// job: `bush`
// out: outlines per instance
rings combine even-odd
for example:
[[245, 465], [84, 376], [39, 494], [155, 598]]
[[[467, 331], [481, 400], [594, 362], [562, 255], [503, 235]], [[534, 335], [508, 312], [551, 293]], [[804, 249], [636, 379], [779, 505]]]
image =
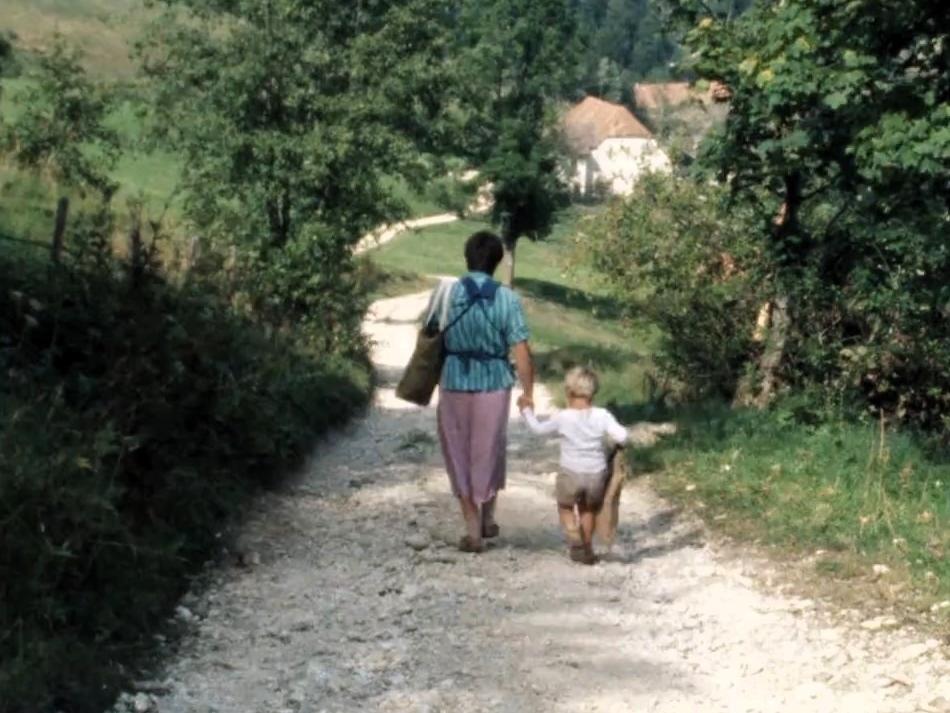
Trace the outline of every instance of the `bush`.
[[684, 397], [732, 397], [741, 377], [756, 370], [766, 334], [756, 326], [758, 310], [779, 293], [787, 298], [791, 315], [780, 376], [787, 390], [822, 392], [818, 401], [855, 404], [855, 412], [878, 417], [881, 412], [914, 427], [946, 433], [950, 417], [950, 335], [947, 281], [950, 274], [950, 257], [943, 234], [934, 225], [932, 204], [914, 220], [870, 215], [878, 209], [871, 205], [842, 216], [834, 196], [801, 212], [800, 219], [810, 235], [822, 228], [826, 238], [809, 246], [807, 260], [793, 269], [778, 259], [769, 244], [769, 232], [748, 202], [735, 202], [728, 188], [704, 184], [689, 178], [647, 176], [627, 199], [617, 202], [584, 240], [589, 240], [595, 267], [604, 274], [629, 316], [656, 324], [662, 332], [657, 364], [683, 387]]
[[0, 417], [6, 425], [0, 437], [0, 630], [0, 700], [5, 713], [49, 710], [96, 711], [108, 704], [130, 658], [146, 649], [149, 634], [187, 585], [186, 576], [211, 553], [225, 521], [236, 516], [253, 490], [272, 484], [308, 451], [315, 434], [349, 417], [366, 402], [370, 374], [365, 359], [316, 352], [286, 335], [269, 335], [232, 311], [206, 287], [173, 287], [148, 268], [133, 282], [127, 267], [113, 262], [37, 270], [0, 258], [0, 368], [6, 377], [0, 389]]
[[597, 269], [603, 273], [629, 318], [657, 325], [662, 335], [656, 360], [661, 369], [679, 382], [685, 395], [693, 397], [712, 395], [731, 397], [744, 367], [755, 352], [754, 329], [756, 314], [764, 298], [761, 262], [751, 216], [747, 213], [725, 209], [723, 189], [657, 174], [645, 176], [628, 199], [615, 202], [589, 233], [581, 235]]
[[[941, 209], [931, 203], [920, 206], [916, 217], [872, 215], [876, 208], [870, 205], [848, 217], [839, 218], [826, 240], [814, 247], [810, 259], [789, 286], [789, 294], [797, 310], [797, 327], [791, 335], [788, 379], [798, 383], [821, 384], [838, 399], [852, 399], [877, 416], [881, 411], [915, 427], [946, 433], [950, 420], [950, 339], [950, 291], [946, 288], [950, 277], [950, 260], [943, 221], [936, 217]], [[837, 208], [832, 202], [804, 215], [809, 225], [826, 224]]]

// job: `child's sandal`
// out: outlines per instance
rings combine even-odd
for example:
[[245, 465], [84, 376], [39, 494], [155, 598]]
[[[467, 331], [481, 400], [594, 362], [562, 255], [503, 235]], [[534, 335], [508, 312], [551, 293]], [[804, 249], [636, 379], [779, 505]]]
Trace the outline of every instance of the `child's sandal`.
[[583, 562], [585, 557], [586, 551], [583, 545], [580, 544], [576, 545], [572, 545], [569, 550], [569, 557], [571, 561], [576, 562]]
[[582, 545], [578, 546], [572, 546], [570, 549], [570, 559], [575, 562], [587, 565], [595, 565], [599, 560], [592, 550]]

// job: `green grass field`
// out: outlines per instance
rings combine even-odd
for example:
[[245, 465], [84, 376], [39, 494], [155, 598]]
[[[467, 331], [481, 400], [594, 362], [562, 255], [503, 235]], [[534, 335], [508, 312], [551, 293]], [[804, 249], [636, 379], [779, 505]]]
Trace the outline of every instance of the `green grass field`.
[[[120, 186], [113, 205], [119, 216], [120, 225], [125, 220], [129, 201], [134, 199], [143, 201], [149, 217], [166, 216], [166, 229], [174, 234], [181, 219], [181, 196], [178, 190], [182, 159], [168, 151], [144, 148], [145, 131], [142, 116], [142, 108], [131, 98], [119, 103], [108, 119], [108, 125], [119, 134], [122, 152], [110, 176]], [[50, 183], [34, 173], [19, 170], [8, 162], [0, 160], [0, 233], [30, 240], [46, 240], [51, 232], [57, 192]], [[443, 208], [422, 192], [410, 188], [406, 182], [398, 178], [391, 178], [386, 182], [397, 198], [405, 202], [410, 218], [444, 212]], [[29, 78], [3, 79], [0, 97], [0, 115], [13, 122], [23, 107], [23, 99], [30, 85]]]
[[[121, 216], [130, 199], [141, 199], [152, 217], [163, 214], [168, 207], [167, 217], [173, 224], [180, 220], [181, 196], [178, 191], [181, 167], [181, 158], [168, 151], [142, 148], [145, 137], [140, 107], [131, 99], [120, 102], [108, 120], [108, 125], [120, 136], [122, 152], [110, 176], [120, 187], [113, 204]], [[31, 172], [20, 171], [9, 163], [0, 161], [0, 231], [33, 240], [38, 235], [45, 239], [50, 233], [57, 194], [50, 184]], [[406, 182], [398, 178], [387, 179], [387, 185], [399, 199], [405, 202], [410, 218], [445, 212], [441, 206], [422, 192], [410, 188]], [[29, 79], [4, 79], [0, 96], [0, 115], [13, 122], [22, 108], [22, 98], [29, 85]]]
[[[123, 152], [110, 175], [120, 187], [114, 201], [120, 224], [125, 220], [129, 199], [142, 199], [148, 215], [156, 217], [170, 207], [168, 218], [173, 223], [179, 218], [180, 204], [176, 189], [179, 180], [180, 162], [176, 156], [166, 151], [144, 150], [142, 146], [143, 130], [139, 112], [131, 100], [120, 103], [107, 122], [120, 136]], [[50, 182], [34, 172], [19, 170], [9, 162], [0, 162], [0, 232], [28, 240], [47, 240], [52, 230], [53, 218], [58, 193]], [[22, 108], [22, 102], [29, 85], [29, 79], [4, 79], [0, 108], [0, 115], [13, 122]]]
[[[0, 80], [0, 117], [11, 122], [22, 109], [19, 100], [30, 86], [31, 56], [51, 48], [56, 34], [83, 52], [86, 67], [92, 77], [106, 83], [133, 79], [137, 71], [131, 48], [151, 15], [143, 0], [4, 0], [0, 5], [0, 32], [11, 33], [24, 75]], [[151, 217], [164, 214], [173, 226], [180, 220], [180, 198], [176, 193], [182, 160], [170, 152], [142, 149], [143, 127], [140, 108], [130, 99], [119, 104], [107, 122], [122, 138], [122, 153], [111, 177], [121, 186], [114, 203], [121, 220], [130, 199], [142, 199]], [[0, 232], [31, 240], [46, 240], [51, 230], [56, 192], [46, 181], [0, 160]], [[434, 200], [410, 188], [402, 179], [394, 178], [388, 182], [393, 193], [407, 205], [409, 217], [445, 212]]]
[[[929, 604], [950, 597], [950, 466], [908, 434], [885, 432], [882, 445], [879, 425], [830, 419], [790, 400], [767, 412], [734, 410], [723, 404], [670, 406], [654, 402], [648, 382], [658, 335], [648, 328], [625, 325], [594, 274], [578, 265], [583, 239], [575, 239], [587, 212], [570, 211], [548, 241], [519, 243], [516, 288], [523, 297], [541, 377], [558, 396], [563, 371], [576, 362], [593, 366], [601, 376], [602, 388], [597, 401], [612, 408], [623, 421], [669, 418], [680, 424], [680, 434], [634, 454], [637, 471], [651, 473], [660, 493], [697, 511], [710, 526], [726, 534], [770, 548], [779, 557], [793, 562], [812, 555], [804, 569], [813, 577], [803, 587], [816, 588], [850, 604], [903, 602], [916, 622], [927, 616]], [[382, 294], [390, 296], [425, 289], [430, 283], [423, 275], [458, 274], [463, 271], [462, 247], [468, 234], [487, 225], [468, 221], [406, 234], [369, 255], [378, 274], [391, 278]], [[873, 564], [887, 564], [892, 571], [883, 581], [872, 573]], [[950, 627], [949, 612], [939, 621], [937, 626]]]
[[408, 216], [412, 218], [428, 216], [447, 212], [447, 209], [422, 191], [413, 189], [404, 181], [398, 178], [388, 178], [384, 184], [394, 195], [398, 199], [404, 202], [408, 210]]

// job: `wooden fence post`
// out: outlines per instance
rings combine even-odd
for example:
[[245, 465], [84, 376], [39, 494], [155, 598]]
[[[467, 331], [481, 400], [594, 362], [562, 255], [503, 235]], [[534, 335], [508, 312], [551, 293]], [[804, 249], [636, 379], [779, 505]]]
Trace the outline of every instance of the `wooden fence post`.
[[144, 272], [145, 260], [142, 241], [141, 226], [141, 216], [139, 212], [135, 211], [132, 215], [132, 223], [129, 235], [129, 259], [131, 283], [133, 287], [137, 286]]
[[186, 259], [185, 269], [186, 273], [190, 273], [198, 261], [200, 254], [201, 240], [198, 235], [193, 235], [191, 238]]
[[69, 199], [66, 197], [61, 197], [58, 202], [51, 248], [51, 259], [53, 263], [59, 263], [61, 260], [64, 243], [65, 230], [67, 221], [69, 206]]

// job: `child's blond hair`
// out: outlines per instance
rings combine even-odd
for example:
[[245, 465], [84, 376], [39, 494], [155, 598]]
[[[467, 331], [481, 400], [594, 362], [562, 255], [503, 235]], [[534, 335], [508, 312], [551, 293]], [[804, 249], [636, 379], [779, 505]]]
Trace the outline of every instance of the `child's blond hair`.
[[588, 368], [579, 366], [573, 368], [568, 371], [565, 377], [565, 388], [569, 396], [581, 398], [592, 399], [599, 389], [599, 385], [598, 378], [595, 372]]

